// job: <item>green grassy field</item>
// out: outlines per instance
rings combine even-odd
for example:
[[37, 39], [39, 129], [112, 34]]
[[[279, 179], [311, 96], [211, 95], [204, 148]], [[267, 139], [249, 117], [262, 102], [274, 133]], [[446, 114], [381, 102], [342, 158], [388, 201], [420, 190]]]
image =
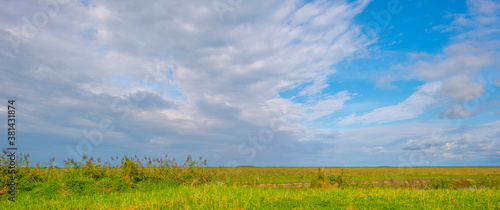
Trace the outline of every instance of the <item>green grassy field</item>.
[[7, 183], [9, 177], [4, 156], [1, 157], [2, 183], [0, 187], [0, 209], [186, 209], [364, 209], [368, 208], [389, 209], [500, 209], [500, 167], [443, 168], [322, 168], [256, 167], [208, 168], [202, 158], [195, 160], [189, 157], [183, 165], [166, 158], [155, 159], [145, 158], [141, 159], [124, 157], [117, 161], [116, 165], [101, 163], [100, 159], [88, 158], [82, 163], [67, 159], [65, 168], [57, 168], [50, 162], [45, 165], [49, 168], [40, 168], [41, 164], [30, 164], [27, 155], [20, 157], [17, 175], [18, 180], [16, 202], [8, 202]]

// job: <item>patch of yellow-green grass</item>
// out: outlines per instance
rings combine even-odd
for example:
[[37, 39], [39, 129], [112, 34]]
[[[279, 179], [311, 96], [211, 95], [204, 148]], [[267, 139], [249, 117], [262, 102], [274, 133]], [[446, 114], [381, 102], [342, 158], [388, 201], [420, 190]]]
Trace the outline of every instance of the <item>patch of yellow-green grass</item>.
[[432, 190], [380, 189], [344, 189], [306, 188], [297, 189], [291, 188], [264, 188], [233, 186], [221, 186], [213, 184], [196, 186], [181, 185], [172, 187], [153, 187], [148, 190], [123, 193], [102, 193], [74, 196], [64, 196], [50, 199], [34, 197], [28, 193], [20, 193], [16, 203], [2, 203], [1, 208], [18, 209], [164, 209], [168, 208], [179, 209], [367, 209], [372, 208], [387, 209], [500, 209], [500, 190]]
[[66, 168], [57, 168], [53, 162], [46, 164], [47, 168], [40, 168], [41, 164], [31, 165], [27, 155], [19, 157], [16, 176], [18, 194], [15, 203], [8, 202], [7, 184], [10, 177], [5, 156], [0, 156], [0, 209], [163, 209], [167, 208], [182, 209], [336, 209], [392, 208], [431, 209], [465, 208], [470, 209], [500, 209], [499, 203], [500, 167], [422, 168], [360, 168], [266, 167], [252, 167], [214, 168], [206, 167], [206, 161], [192, 159], [190, 155], [184, 164], [179, 164], [174, 160], [159, 158], [115, 157], [116, 164], [102, 163], [99, 158], [85, 157], [85, 162], [81, 163], [70, 159], [66, 160]]

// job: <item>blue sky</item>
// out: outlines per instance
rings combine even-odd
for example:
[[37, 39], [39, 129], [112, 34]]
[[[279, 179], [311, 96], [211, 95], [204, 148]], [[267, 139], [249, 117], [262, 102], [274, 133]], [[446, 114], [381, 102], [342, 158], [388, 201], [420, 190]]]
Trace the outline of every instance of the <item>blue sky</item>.
[[[0, 70], [3, 75], [0, 80], [1, 117], [6, 119], [7, 99], [16, 99], [18, 108], [18, 146], [20, 151], [30, 154], [34, 161], [46, 162], [53, 156], [60, 165], [66, 157], [78, 159], [84, 154], [109, 160], [111, 156], [131, 155], [161, 157], [167, 154], [182, 161], [188, 154], [206, 157], [210, 166], [256, 165], [261, 166], [486, 166], [500, 164], [500, 62], [500, 2], [489, 0], [431, 0], [247, 1], [140, 1], [55, 0], [48, 3], [25, 1], [5, 1], [0, 8]], [[7, 147], [7, 140], [0, 145]]]

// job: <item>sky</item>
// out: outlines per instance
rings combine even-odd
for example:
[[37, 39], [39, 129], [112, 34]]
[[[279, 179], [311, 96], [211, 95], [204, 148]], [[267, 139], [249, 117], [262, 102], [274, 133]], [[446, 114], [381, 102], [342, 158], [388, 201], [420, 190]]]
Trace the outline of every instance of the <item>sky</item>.
[[31, 162], [47, 162], [53, 156], [61, 167], [65, 158], [80, 160], [83, 154], [108, 160], [116, 156], [162, 157], [166, 154], [182, 163], [188, 155], [206, 158], [209, 166], [469, 166], [500, 166], [500, 1], [486, 0], [318, 0], [314, 1], [296, 0], [214, 0], [166, 1], [70, 0], [18, 1], [0, 0], [0, 114], [5, 139], [0, 141], [1, 148], [7, 148], [7, 100], [16, 99], [16, 144], [18, 152], [29, 153]]

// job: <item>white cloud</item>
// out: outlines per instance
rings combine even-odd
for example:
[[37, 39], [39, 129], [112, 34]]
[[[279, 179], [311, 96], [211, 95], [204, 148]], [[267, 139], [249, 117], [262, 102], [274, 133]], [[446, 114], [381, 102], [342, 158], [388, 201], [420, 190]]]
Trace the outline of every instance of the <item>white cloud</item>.
[[499, 21], [500, 23], [499, 14], [500, 3], [494, 1], [488, 0], [467, 0], [468, 14], [449, 14], [448, 17], [453, 17], [453, 22], [449, 26], [437, 27], [438, 28], [444, 28], [443, 32], [458, 31], [462, 33], [458, 35], [454, 38], [461, 39], [465, 39], [469, 38], [478, 39], [483, 39], [488, 36], [498, 34], [500, 31], [498, 27]]
[[485, 93], [485, 89], [484, 85], [480, 83], [472, 82], [470, 77], [463, 75], [456, 75], [458, 76], [451, 77], [445, 84], [442, 89], [443, 94], [450, 97], [454, 100], [459, 102], [463, 102], [473, 100], [481, 96]]
[[[38, 139], [26, 139], [27, 151], [39, 151], [40, 139], [46, 139], [47, 153], [59, 154], [67, 146], [75, 146], [85, 139], [81, 130], [99, 129], [98, 123], [103, 119], [110, 119], [117, 130], [104, 133], [104, 143], [93, 149], [102, 155], [128, 153], [164, 154], [207, 153], [222, 160], [247, 158], [234, 148], [250, 136], [258, 135], [258, 131], [278, 119], [274, 142], [258, 153], [265, 164], [278, 155], [277, 161], [301, 161], [316, 154], [325, 157], [331, 157], [341, 153], [328, 153], [344, 147], [346, 152], [364, 150], [373, 152], [394, 150], [394, 142], [409, 139], [420, 139], [436, 126], [420, 122], [393, 126], [338, 131], [315, 128], [314, 123], [344, 108], [355, 94], [351, 90], [325, 91], [336, 71], [331, 67], [359, 50], [355, 43], [359, 37], [360, 26], [353, 19], [366, 8], [369, 1], [275, 1], [246, 1], [225, 15], [224, 21], [220, 20], [210, 1], [158, 1], [138, 2], [111, 0], [94, 0], [92, 6], [87, 7], [74, 1], [60, 7], [60, 11], [29, 41], [21, 43], [16, 54], [7, 37], [22, 38], [22, 17], [32, 18], [36, 12], [42, 11], [37, 2], [11, 1], [0, 7], [0, 73], [0, 89], [11, 92], [0, 92], [0, 97], [6, 98], [14, 94], [20, 99], [21, 119], [26, 133]], [[402, 65], [418, 78], [430, 81], [401, 103], [343, 119], [342, 123], [381, 123], [414, 118], [446, 101], [442, 95], [461, 101], [472, 94], [469, 88], [478, 87], [473, 76], [484, 67], [495, 64], [499, 42], [472, 42], [454, 43], [444, 50], [442, 55], [414, 54], [414, 59], [420, 59], [418, 63]], [[473, 20], [486, 25], [483, 34], [493, 34], [492, 22], [496, 11], [490, 6], [477, 8], [478, 18]], [[278, 92], [302, 87], [298, 94], [302, 101], [280, 98]], [[380, 80], [380, 87], [393, 88], [389, 82], [398, 80], [396, 74]], [[459, 74], [472, 79], [450, 78]], [[460, 143], [448, 142], [450, 150]], [[463, 81], [469, 81], [467, 88], [459, 85]], [[484, 130], [495, 129], [496, 124]]]
[[[485, 94], [486, 90], [485, 84], [477, 82], [479, 76], [486, 70], [496, 69], [500, 62], [495, 58], [500, 57], [499, 51], [500, 49], [500, 42], [497, 37], [500, 30], [498, 26], [500, 22], [498, 11], [500, 7], [500, 3], [494, 1], [486, 0], [474, 1], [467, 1], [468, 10], [468, 14], [451, 14], [446, 17], [453, 18], [453, 22], [448, 26], [440, 26], [435, 28], [445, 28], [443, 32], [457, 32], [450, 44], [443, 48], [442, 53], [433, 55], [424, 52], [412, 53], [408, 53], [411, 63], [399, 64], [392, 67], [392, 69], [405, 70], [410, 74], [397, 77], [401, 80], [416, 79], [428, 82], [434, 82], [438, 81], [443, 82], [443, 86], [440, 92], [442, 96], [450, 99], [448, 103], [440, 104], [444, 109], [439, 113], [441, 117], [453, 119], [469, 118], [479, 114], [483, 109], [479, 107], [475, 100]], [[381, 79], [377, 85], [382, 85], [384, 81]], [[472, 101], [473, 103], [467, 104]]]
[[307, 119], [311, 121], [319, 118], [333, 113], [343, 108], [345, 102], [351, 99], [351, 94], [347, 91], [343, 91], [331, 96], [324, 96], [324, 99], [316, 101], [311, 104], [303, 104], [300, 108], [303, 113], [303, 116]]
[[457, 137], [453, 137], [448, 135], [445, 135], [440, 138], [433, 139], [429, 138], [425, 138], [422, 140], [416, 140], [412, 139], [407, 141], [404, 145], [402, 149], [405, 150], [416, 150], [423, 151], [430, 158], [442, 157], [449, 158], [484, 158], [481, 156], [487, 154], [492, 155], [495, 143], [488, 136], [475, 132], [475, 134], [466, 133], [461, 136]]
[[473, 76], [484, 67], [490, 66], [496, 63], [496, 59], [495, 58], [498, 54], [496, 50], [500, 45], [500, 43], [495, 41], [485, 42], [467, 41], [460, 43], [452, 44], [444, 48], [444, 54], [435, 55], [429, 59], [417, 61], [413, 64], [405, 66], [395, 66], [392, 68], [400, 69], [404, 69], [409, 71], [413, 77], [428, 81], [433, 81], [447, 78], [454, 75], [459, 74], [469, 75]]
[[469, 106], [465, 104], [455, 103], [451, 103], [450, 105], [446, 106], [444, 110], [439, 113], [441, 118], [450, 119], [461, 119], [470, 117], [474, 116], [478, 114], [480, 110], [478, 107], [473, 106]]
[[[311, 140], [315, 140], [315, 136], [329, 134], [332, 132], [328, 130], [312, 129], [307, 127], [307, 125], [318, 119], [329, 115], [345, 107], [345, 102], [352, 98], [352, 94], [347, 91], [343, 91], [333, 95], [323, 95], [318, 99], [309, 101], [305, 103], [296, 103], [289, 99], [280, 98], [276, 98], [266, 101], [265, 105], [261, 108], [267, 113], [273, 113], [272, 115], [284, 122], [278, 126], [278, 130], [291, 132], [299, 138]], [[262, 120], [260, 118], [254, 120]]]
[[327, 87], [328, 87], [327, 81], [327, 77], [324, 75], [318, 75], [318, 77], [314, 78], [313, 83], [305, 88], [301, 91], [299, 92], [299, 96], [308, 95], [312, 95], [320, 93], [321, 91]]
[[[290, 108], [290, 115], [277, 131], [293, 137], [283, 144], [290, 144], [310, 132], [307, 126], [301, 125], [301, 120], [313, 121], [341, 109], [351, 97], [348, 91], [323, 93], [327, 85], [326, 78], [336, 72], [330, 66], [339, 62], [359, 49], [353, 44], [361, 28], [352, 19], [364, 10], [369, 1], [317, 1], [306, 3], [299, 1], [247, 1], [231, 12], [225, 14], [225, 21], [220, 20], [210, 1], [158, 1], [140, 2], [102, 1], [96, 0], [88, 7], [74, 1], [61, 7], [59, 13], [28, 42], [20, 44], [18, 53], [11, 52], [11, 44], [7, 36], [18, 38], [22, 35], [21, 17], [32, 17], [40, 8], [36, 2], [12, 2], [0, 8], [1, 44], [1, 72], [0, 85], [14, 92], [24, 101], [25, 127], [38, 136], [46, 134], [64, 136], [69, 142], [53, 150], [64, 151], [64, 147], [84, 138], [81, 133], [82, 129], [98, 129], [97, 123], [104, 118], [111, 119], [117, 131], [104, 133], [104, 142], [130, 142], [126, 145], [117, 144], [113, 151], [141, 145], [154, 151], [164, 149], [158, 146], [147, 147], [165, 141], [176, 142], [176, 148], [191, 148], [198, 151], [227, 150], [219, 155], [238, 152], [227, 148], [256, 133], [275, 117], [275, 113], [266, 108], [268, 102], [275, 102], [273, 109]], [[279, 98], [278, 92], [303, 86], [303, 97], [319, 96], [305, 104]], [[325, 138], [324, 131], [312, 138]]]
[[493, 1], [489, 0], [468, 0], [467, 2], [469, 10], [474, 14], [478, 14], [488, 16], [495, 16], [499, 14], [500, 8], [500, 3], [498, 2]]
[[368, 148], [370, 147], [361, 147], [360, 150], [364, 151], [362, 152], [373, 153], [377, 153], [379, 152], [384, 153], [388, 151], [383, 149], [385, 148], [383, 147], [377, 146], [379, 147]]
[[498, 151], [500, 140], [498, 133], [498, 128], [500, 121], [483, 124], [468, 126], [456, 126], [451, 123], [447, 123], [437, 120], [424, 122], [413, 122], [389, 125], [379, 125], [371, 127], [339, 130], [334, 139], [327, 141], [332, 145], [325, 152], [337, 154], [335, 157], [345, 161], [346, 164], [352, 164], [353, 161], [361, 159], [361, 162], [366, 164], [372, 157], [366, 156], [362, 156], [358, 153], [353, 153], [352, 150], [360, 150], [367, 153], [378, 154], [383, 151], [384, 156], [377, 156], [378, 162], [383, 161], [386, 156], [388, 165], [403, 166], [434, 165], [440, 165], [447, 161], [455, 160], [457, 165], [466, 165], [470, 163], [463, 163], [463, 160], [471, 161], [484, 160], [494, 160], [499, 158], [494, 154]]
[[385, 75], [378, 80], [376, 84], [376, 87], [386, 89], [397, 89], [399, 88], [395, 86], [390, 83], [394, 81], [394, 78], [390, 75]]
[[442, 86], [442, 82], [433, 82], [420, 86], [417, 91], [404, 101], [396, 105], [378, 108], [368, 113], [359, 115], [354, 113], [347, 117], [346, 117], [339, 122], [341, 124], [349, 124], [360, 123], [364, 124], [375, 123], [383, 123], [401, 120], [413, 119], [424, 113], [424, 112], [440, 106], [447, 101], [444, 98], [440, 96], [439, 91]]
[[446, 109], [440, 113], [441, 117], [455, 119], [472, 117], [482, 111], [479, 107], [471, 107], [465, 104], [478, 98], [486, 93], [485, 84], [475, 81], [482, 70], [495, 66], [499, 62], [494, 58], [499, 56], [498, 51], [500, 48], [500, 42], [496, 41], [485, 41], [481, 42], [475, 41], [464, 41], [458, 43], [452, 44], [444, 48], [444, 54], [439, 54], [432, 57], [421, 57], [425, 60], [420, 60], [410, 65], [403, 67], [400, 65], [392, 68], [407, 69], [413, 77], [426, 81], [439, 81], [444, 84], [439, 93], [444, 97], [450, 99], [450, 103], [443, 103], [440, 105]]

